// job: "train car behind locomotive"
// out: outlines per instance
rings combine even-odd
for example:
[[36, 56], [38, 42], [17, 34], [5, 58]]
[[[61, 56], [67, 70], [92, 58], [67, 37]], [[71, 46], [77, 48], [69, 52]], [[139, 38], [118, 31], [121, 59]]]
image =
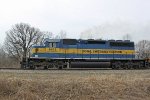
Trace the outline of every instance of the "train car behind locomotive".
[[123, 41], [121, 40], [95, 40], [91, 39], [87, 40], [83, 40], [79, 39], [80, 40], [74, 39], [45, 39], [45, 40], [42, 45], [38, 46], [33, 46], [32, 49], [32, 55], [24, 65], [24, 68], [29, 68], [34, 69], [40, 67], [42, 67], [46, 69], [51, 68], [56, 68], [60, 69], [65, 68], [104, 68], [106, 67], [106, 64], [108, 64], [108, 68], [117, 69], [138, 69], [149, 68], [149, 64], [148, 60], [142, 59], [136, 59], [135, 57], [135, 53], [134, 42], [132, 42], [128, 40]]

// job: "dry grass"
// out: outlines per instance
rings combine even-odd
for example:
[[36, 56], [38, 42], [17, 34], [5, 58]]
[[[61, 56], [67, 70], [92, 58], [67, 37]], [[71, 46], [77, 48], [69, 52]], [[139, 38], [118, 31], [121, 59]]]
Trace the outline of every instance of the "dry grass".
[[131, 100], [129, 99], [136, 100], [149, 100], [150, 98], [150, 70], [144, 71], [145, 70], [139, 71], [118, 71], [102, 70], [94, 71], [90, 70], [92, 71], [0, 71], [0, 100], [54, 100], [107, 100], [117, 100], [115, 99], [124, 100]]

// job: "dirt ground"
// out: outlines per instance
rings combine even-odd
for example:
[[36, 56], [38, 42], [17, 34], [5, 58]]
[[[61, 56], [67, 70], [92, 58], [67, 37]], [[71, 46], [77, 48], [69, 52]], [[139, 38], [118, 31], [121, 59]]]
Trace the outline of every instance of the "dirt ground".
[[0, 70], [0, 100], [119, 100], [150, 100], [150, 70]]

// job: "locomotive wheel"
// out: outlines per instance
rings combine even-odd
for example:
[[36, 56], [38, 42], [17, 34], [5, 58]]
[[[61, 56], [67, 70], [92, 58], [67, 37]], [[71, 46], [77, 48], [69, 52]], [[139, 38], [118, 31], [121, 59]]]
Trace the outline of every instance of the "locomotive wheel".
[[63, 69], [63, 66], [61, 65], [59, 66], [58, 67], [59, 70]]
[[127, 62], [125, 67], [126, 67], [127, 70], [133, 69], [133, 63], [129, 61], [130, 62]]
[[122, 69], [122, 63], [118, 61], [117, 63], [116, 61], [116, 69]]
[[126, 63], [123, 63], [122, 65], [122, 69], [127, 69], [126, 66], [127, 66]]
[[44, 70], [47, 70], [48, 68], [48, 66], [44, 66]]
[[62, 61], [58, 61], [57, 63], [56, 61], [56, 68], [60, 69], [60, 70], [64, 68], [67, 68], [66, 64], [64, 64], [66, 63]]
[[145, 67], [143, 62], [141, 62], [139, 63], [140, 67], [140, 68], [145, 69], [147, 67]]
[[128, 64], [126, 68], [128, 69], [132, 69], [134, 67], [132, 65]]
[[144, 64], [141, 62], [136, 62], [136, 64], [135, 64], [137, 69], [144, 69]]
[[115, 65], [113, 64], [111, 65], [112, 69], [115, 69]]
[[30, 69], [34, 70], [35, 68], [36, 70], [36, 66], [32, 65], [34, 66], [30, 66]]
[[145, 67], [146, 68], [150, 69], [148, 68], [150, 68], [150, 63], [148, 62], [146, 62]]
[[122, 68], [123, 64], [122, 63], [118, 61], [119, 62], [116, 62], [112, 63], [112, 69], [114, 69], [118, 70]]

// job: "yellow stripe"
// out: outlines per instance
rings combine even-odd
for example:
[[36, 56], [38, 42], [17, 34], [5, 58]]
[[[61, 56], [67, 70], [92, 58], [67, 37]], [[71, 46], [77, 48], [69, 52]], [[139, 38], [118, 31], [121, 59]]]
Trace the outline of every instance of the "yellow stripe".
[[59, 53], [74, 54], [135, 54], [135, 51], [133, 50], [122, 50], [108, 49], [76, 49], [70, 48], [66, 49], [62, 48], [40, 48], [36, 49], [38, 48], [33, 48], [32, 51], [32, 53]]

